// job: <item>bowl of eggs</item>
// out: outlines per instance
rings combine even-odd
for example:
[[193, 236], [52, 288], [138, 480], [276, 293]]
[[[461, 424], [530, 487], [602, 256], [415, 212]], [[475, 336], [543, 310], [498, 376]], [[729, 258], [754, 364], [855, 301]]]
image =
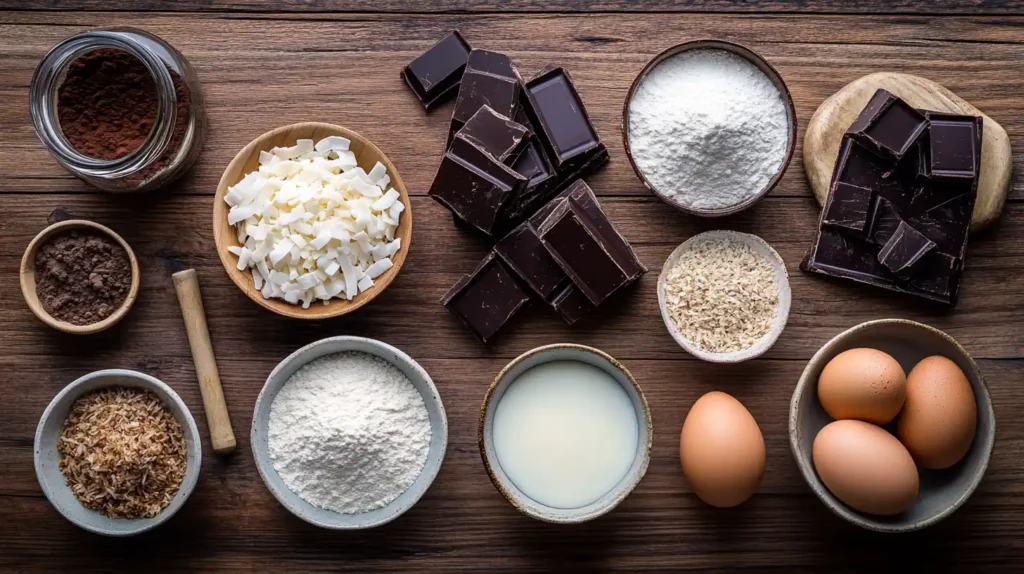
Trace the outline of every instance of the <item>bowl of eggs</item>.
[[891, 533], [919, 530], [939, 522], [960, 508], [977, 488], [986, 471], [995, 439], [995, 416], [984, 378], [971, 356], [950, 335], [929, 326], [900, 318], [865, 322], [836, 336], [819, 350], [806, 366], [792, 397], [789, 424], [791, 449], [803, 476], [817, 496], [838, 516], [865, 529]]

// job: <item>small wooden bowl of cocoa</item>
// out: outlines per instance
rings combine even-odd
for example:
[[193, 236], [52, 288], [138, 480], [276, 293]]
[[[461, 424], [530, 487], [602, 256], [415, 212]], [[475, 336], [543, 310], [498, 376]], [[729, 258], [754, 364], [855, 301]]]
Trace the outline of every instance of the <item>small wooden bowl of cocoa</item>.
[[42, 322], [55, 329], [72, 334], [90, 334], [104, 331], [119, 322], [127, 313], [137, 298], [140, 274], [137, 260], [132, 250], [124, 239], [107, 227], [87, 220], [66, 220], [51, 225], [35, 236], [26, 249], [20, 265], [20, 282], [22, 293], [30, 309]]

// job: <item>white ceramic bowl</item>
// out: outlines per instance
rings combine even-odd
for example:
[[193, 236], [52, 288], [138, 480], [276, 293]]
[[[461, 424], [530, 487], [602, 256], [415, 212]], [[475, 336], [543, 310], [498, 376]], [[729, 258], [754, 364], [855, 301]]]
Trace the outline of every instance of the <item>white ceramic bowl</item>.
[[[589, 521], [608, 513], [621, 503], [634, 489], [646, 473], [650, 460], [650, 451], [653, 440], [653, 426], [650, 411], [642, 390], [627, 369], [612, 357], [597, 349], [576, 344], [554, 344], [536, 348], [521, 355], [508, 364], [495, 378], [487, 391], [481, 410], [478, 437], [481, 454], [486, 469], [494, 485], [506, 500], [523, 513], [539, 520], [552, 523], [573, 524]], [[493, 418], [498, 405], [510, 385], [524, 372], [540, 364], [563, 360], [579, 361], [598, 367], [609, 374], [620, 384], [632, 401], [638, 421], [637, 449], [634, 461], [626, 474], [613, 489], [591, 504], [575, 509], [556, 508], [539, 502], [529, 497], [516, 486], [501, 467], [493, 446]]]
[[[413, 507], [425, 493], [439, 472], [446, 452], [448, 428], [445, 410], [436, 387], [424, 369], [404, 352], [383, 342], [367, 338], [348, 336], [338, 336], [320, 340], [299, 349], [279, 363], [270, 374], [256, 402], [251, 432], [251, 444], [257, 468], [264, 482], [275, 498], [289, 511], [304, 521], [323, 528], [339, 530], [359, 530], [383, 525], [395, 519]], [[377, 356], [398, 368], [421, 394], [428, 412], [432, 433], [427, 459], [419, 476], [407, 490], [385, 507], [358, 514], [344, 514], [313, 506], [288, 488], [274, 467], [268, 448], [268, 431], [271, 406], [277, 394], [288, 380], [299, 368], [320, 357], [347, 351], [361, 352]]]
[[[760, 356], [773, 346], [786, 326], [791, 304], [791, 292], [785, 263], [775, 250], [761, 238], [754, 235], [728, 230], [713, 230], [696, 235], [679, 245], [667, 259], [663, 266], [658, 280], [657, 289], [659, 307], [663, 321], [673, 339], [686, 351], [697, 358], [713, 363], [737, 363]], [[773, 267], [779, 302], [776, 315], [768, 332], [759, 339], [750, 347], [733, 352], [715, 353], [703, 350], [680, 333], [669, 313], [666, 302], [665, 285], [668, 270], [674, 267], [680, 256], [698, 240], [728, 238], [745, 244], [764, 257]]]
[[[74, 381], [57, 394], [43, 413], [37, 428], [34, 445], [34, 463], [38, 481], [44, 493], [53, 506], [72, 523], [90, 532], [110, 536], [130, 536], [151, 530], [171, 518], [184, 504], [194, 489], [198, 479], [202, 458], [200, 437], [196, 424], [186, 405], [170, 387], [154, 377], [135, 371], [119, 369], [95, 371]], [[151, 391], [159, 397], [172, 413], [182, 428], [187, 448], [186, 457], [186, 472], [179, 490], [170, 503], [161, 513], [152, 518], [130, 519], [110, 518], [83, 506], [72, 492], [59, 468], [60, 455], [57, 450], [57, 443], [65, 421], [73, 403], [86, 393], [111, 386], [134, 387]]]

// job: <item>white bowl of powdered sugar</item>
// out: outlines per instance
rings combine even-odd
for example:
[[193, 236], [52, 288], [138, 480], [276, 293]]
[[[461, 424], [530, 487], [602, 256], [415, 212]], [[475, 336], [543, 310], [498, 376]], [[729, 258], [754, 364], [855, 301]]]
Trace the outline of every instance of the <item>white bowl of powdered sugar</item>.
[[709, 217], [729, 215], [750, 207], [777, 184], [791, 160], [795, 146], [797, 121], [792, 99], [781, 77], [770, 64], [751, 50], [733, 43], [715, 40], [700, 40], [673, 46], [652, 59], [636, 78], [628, 93], [623, 112], [623, 136], [627, 157], [641, 181], [659, 198], [684, 212]]
[[251, 433], [252, 450], [260, 474], [271, 493], [289, 511], [309, 523], [328, 529], [366, 529], [390, 522], [414, 506], [436, 478], [446, 451], [448, 430], [445, 411], [436, 388], [426, 371], [404, 352], [379, 341], [359, 337], [341, 336], [324, 339], [303, 347], [279, 363], [268, 378], [256, 402]]

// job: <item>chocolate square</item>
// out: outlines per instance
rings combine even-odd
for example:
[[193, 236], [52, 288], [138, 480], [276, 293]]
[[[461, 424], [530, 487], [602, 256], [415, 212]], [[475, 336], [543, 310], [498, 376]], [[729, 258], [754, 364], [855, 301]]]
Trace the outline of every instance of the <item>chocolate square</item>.
[[491, 251], [471, 274], [464, 276], [445, 294], [441, 301], [444, 306], [455, 315], [484, 343], [489, 342], [499, 331], [529, 300], [529, 295], [518, 283], [497, 257]]
[[553, 68], [532, 79], [526, 86], [526, 111], [542, 134], [541, 141], [554, 167], [560, 171], [576, 168], [605, 146], [601, 142], [568, 72], [562, 68]]
[[928, 111], [927, 116], [930, 122], [929, 143], [927, 150], [927, 175], [934, 179], [965, 179], [970, 180], [978, 176], [977, 172], [980, 166], [982, 118], [973, 116], [942, 114]]
[[417, 97], [427, 112], [455, 93], [467, 63], [471, 47], [456, 29], [411, 62], [401, 71], [400, 75]]
[[428, 193], [433, 198], [448, 209], [461, 220], [487, 235], [492, 235], [497, 229], [502, 208], [509, 200], [517, 195], [526, 181], [523, 177], [474, 144], [462, 138], [456, 138], [442, 160]]
[[489, 105], [484, 105], [475, 113], [457, 133], [456, 137], [462, 138], [473, 144], [478, 148], [485, 151], [497, 160], [506, 165], [513, 164], [523, 150], [530, 132], [528, 128], [496, 112]]
[[602, 239], [588, 217], [583, 214], [583, 210], [573, 198], [562, 198], [544, 221], [538, 232], [545, 246], [573, 282], [594, 305], [599, 305], [614, 292], [629, 282], [629, 277], [616, 261], [609, 247]]
[[928, 120], [923, 114], [884, 89], [878, 89], [865, 108], [850, 127], [847, 133], [853, 140], [870, 151], [886, 159], [897, 162], [909, 151], [920, 136], [924, 133], [928, 126]]
[[474, 49], [469, 54], [452, 117], [450, 135], [456, 132], [484, 105], [490, 106], [496, 113], [509, 118], [514, 117], [522, 81], [510, 58], [504, 54], [484, 50]]
[[564, 287], [555, 297], [552, 302], [552, 306], [562, 319], [570, 326], [574, 324], [591, 312], [595, 308], [591, 303], [573, 283], [569, 282]]

